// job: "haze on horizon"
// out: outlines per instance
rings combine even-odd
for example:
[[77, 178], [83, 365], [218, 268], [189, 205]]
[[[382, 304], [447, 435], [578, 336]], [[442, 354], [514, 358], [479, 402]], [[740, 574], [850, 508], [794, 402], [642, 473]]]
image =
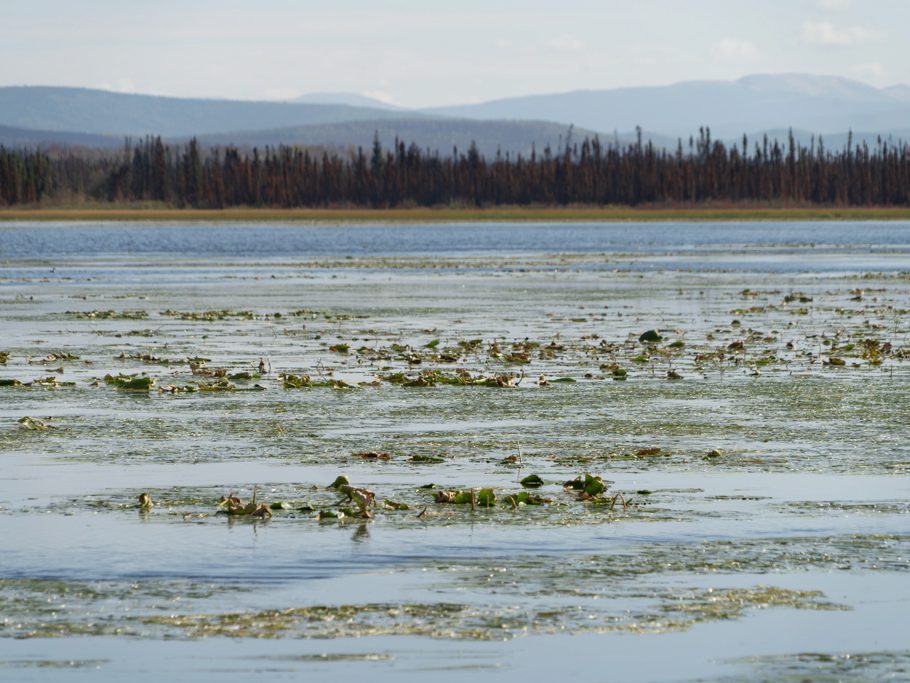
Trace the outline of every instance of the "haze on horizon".
[[0, 85], [63, 85], [172, 96], [245, 99], [286, 99], [313, 92], [354, 92], [406, 107], [444, 106], [527, 94], [648, 85], [707, 79], [730, 80], [752, 73], [813, 73], [847, 77], [878, 86], [910, 82], [910, 47], [900, 34], [910, 22], [910, 3], [899, 0], [771, 0], [760, 3], [737, 0], [698, 0], [682, 3], [666, 0], [640, 0], [634, 3], [605, 0], [567, 0], [556, 7], [542, 0], [464, 0], [457, 8], [429, 9], [419, 0], [389, 0], [380, 4], [363, 0], [339, 0], [330, 6], [308, 0], [264, 0], [254, 5], [236, 0], [161, 0], [140, 5], [109, 0], [75, 3], [58, 0], [34, 0], [29, 3], [9, 3], [4, 9], [6, 32], [0, 47]]

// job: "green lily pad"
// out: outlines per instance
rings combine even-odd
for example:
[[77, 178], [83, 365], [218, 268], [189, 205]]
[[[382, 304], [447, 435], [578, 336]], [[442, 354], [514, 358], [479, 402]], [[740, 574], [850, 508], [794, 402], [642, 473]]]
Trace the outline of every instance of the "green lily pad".
[[646, 331], [639, 336], [639, 343], [656, 343], [661, 342], [663, 338], [656, 330], [652, 329]]
[[341, 487], [350, 485], [349, 479], [344, 475], [339, 475], [333, 482], [328, 488], [333, 489], [341, 489]]
[[119, 374], [115, 376], [109, 374], [104, 377], [104, 382], [119, 389], [127, 391], [143, 391], [148, 392], [155, 382], [152, 377], [141, 375], [127, 375]]
[[524, 477], [520, 482], [521, 486], [528, 488], [538, 488], [544, 485], [542, 478], [535, 474]]
[[584, 492], [588, 495], [593, 497], [601, 494], [606, 490], [606, 486], [600, 476], [593, 476], [589, 474], [585, 474], [584, 483]]
[[477, 505], [485, 507], [490, 507], [494, 505], [496, 501], [496, 497], [494, 491], [489, 488], [483, 488], [477, 494]]

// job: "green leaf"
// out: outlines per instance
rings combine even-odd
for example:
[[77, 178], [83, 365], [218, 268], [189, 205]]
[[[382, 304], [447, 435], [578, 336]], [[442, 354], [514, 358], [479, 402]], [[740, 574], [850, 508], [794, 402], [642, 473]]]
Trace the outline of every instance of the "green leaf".
[[584, 485], [584, 492], [593, 497], [601, 494], [606, 490], [606, 486], [600, 476], [593, 476], [589, 474], [585, 474]]
[[333, 482], [328, 488], [335, 489], [339, 489], [343, 486], [349, 486], [350, 484], [349, 479], [344, 475], [339, 475]]
[[640, 335], [639, 340], [640, 343], [656, 343], [662, 341], [662, 336], [655, 330], [651, 329], [644, 332]]
[[535, 474], [531, 474], [521, 479], [520, 483], [522, 487], [529, 488], [538, 488], [544, 485], [542, 478]]
[[477, 494], [477, 504], [484, 507], [490, 507], [494, 505], [496, 501], [496, 497], [494, 491], [489, 488], [483, 488]]
[[119, 374], [115, 376], [109, 374], [104, 376], [104, 381], [108, 384], [125, 391], [143, 391], [148, 392], [155, 382], [153, 378], [146, 376], [127, 375]]
[[453, 502], [456, 504], [470, 504], [474, 498], [473, 492], [468, 490], [469, 491], [460, 491], [456, 492]]

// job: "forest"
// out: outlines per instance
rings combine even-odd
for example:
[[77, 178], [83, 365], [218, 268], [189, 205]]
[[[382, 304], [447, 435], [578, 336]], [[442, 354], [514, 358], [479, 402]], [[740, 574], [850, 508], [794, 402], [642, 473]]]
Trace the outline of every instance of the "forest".
[[876, 145], [854, 144], [851, 137], [842, 149], [827, 150], [821, 137], [807, 145], [798, 144], [791, 133], [788, 141], [763, 139], [752, 143], [744, 136], [738, 145], [712, 140], [709, 128], [703, 128], [685, 144], [681, 139], [675, 150], [659, 149], [639, 137], [627, 146], [588, 138], [554, 150], [548, 147], [525, 156], [496, 155], [487, 159], [475, 147], [443, 154], [400, 141], [385, 150], [377, 139], [372, 148], [341, 151], [281, 146], [247, 150], [234, 147], [204, 148], [194, 139], [184, 144], [169, 144], [153, 136], [134, 142], [127, 140], [121, 150], [54, 149], [0, 149], [0, 206], [154, 202], [182, 208], [269, 207], [361, 207], [553, 205], [649, 205], [714, 202], [852, 206], [910, 206], [910, 146], [879, 140]]

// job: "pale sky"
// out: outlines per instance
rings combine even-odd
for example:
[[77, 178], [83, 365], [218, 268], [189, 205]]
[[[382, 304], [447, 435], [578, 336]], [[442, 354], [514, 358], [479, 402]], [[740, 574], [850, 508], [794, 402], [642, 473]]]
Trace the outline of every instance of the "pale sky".
[[412, 107], [474, 102], [516, 95], [642, 85], [659, 85], [695, 79], [734, 79], [750, 73], [800, 72], [844, 76], [879, 86], [910, 82], [910, 0], [463, 0], [443, 3], [432, 0], [152, 0], [0, 0], [0, 85], [67, 85], [163, 95], [248, 99], [283, 99], [310, 92], [353, 92]]

